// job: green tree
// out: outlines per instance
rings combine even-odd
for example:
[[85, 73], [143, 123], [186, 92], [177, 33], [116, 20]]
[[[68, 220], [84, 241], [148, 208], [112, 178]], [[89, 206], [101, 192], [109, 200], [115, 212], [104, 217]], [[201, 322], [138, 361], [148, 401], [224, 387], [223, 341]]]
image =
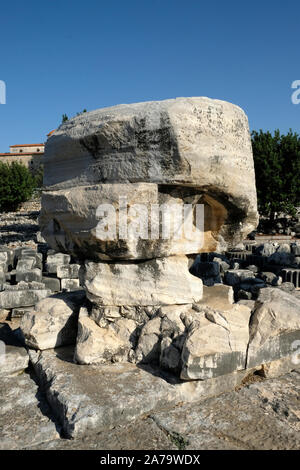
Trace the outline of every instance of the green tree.
[[87, 112], [87, 110], [85, 109], [82, 110], [84, 111], [76, 113], [76, 116], [78, 116], [82, 114]]
[[[63, 114], [62, 117], [62, 123], [63, 123], [69, 120], [68, 116], [66, 115], [68, 114]], [[87, 112], [86, 108], [85, 110], [84, 108], [83, 111], [79, 112], [76, 113], [76, 116], [78, 116], [82, 114]]]
[[43, 185], [44, 169], [43, 165], [40, 165], [38, 169], [36, 170], [34, 174], [35, 184], [36, 188], [42, 188]]
[[252, 147], [253, 151], [259, 212], [273, 220], [276, 212], [284, 212], [291, 215], [295, 215], [295, 207], [300, 205], [300, 136], [291, 130], [285, 135], [281, 135], [279, 130], [276, 130], [273, 136], [269, 131], [265, 132], [261, 130], [258, 132], [252, 131]]
[[15, 162], [11, 164], [0, 162], [0, 211], [15, 211], [20, 205], [22, 203], [30, 199], [36, 186], [36, 182], [35, 178], [31, 173], [29, 169], [22, 164]]

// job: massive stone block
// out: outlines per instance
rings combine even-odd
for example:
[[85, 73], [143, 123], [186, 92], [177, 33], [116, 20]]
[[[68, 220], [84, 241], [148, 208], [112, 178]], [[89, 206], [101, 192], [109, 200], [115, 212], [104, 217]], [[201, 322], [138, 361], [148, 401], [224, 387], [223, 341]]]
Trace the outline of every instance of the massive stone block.
[[85, 286], [88, 299], [97, 305], [104, 306], [139, 306], [187, 304], [200, 301], [202, 297], [202, 280], [190, 274], [188, 270], [188, 258], [184, 256], [175, 256], [161, 259], [156, 259], [138, 263], [125, 262], [113, 263], [100, 262], [100, 263], [87, 262], [85, 266]]
[[257, 224], [256, 192], [251, 144], [247, 119], [243, 111], [230, 103], [198, 97], [117, 106], [98, 110], [78, 116], [63, 124], [48, 140], [45, 156], [45, 184], [40, 221], [43, 236], [53, 249], [67, 255], [69, 260], [56, 259], [58, 255], [48, 256], [46, 266], [48, 273], [58, 273], [63, 287], [69, 285], [72, 277], [70, 259], [79, 261], [82, 266], [79, 270], [80, 284], [85, 288], [88, 301], [81, 308], [79, 318], [63, 305], [58, 309], [46, 308], [24, 317], [23, 324], [27, 344], [42, 349], [67, 343], [61, 332], [67, 333], [66, 322], [71, 318], [75, 322], [70, 331], [72, 343], [78, 322], [74, 361], [83, 364], [126, 361], [153, 363], [185, 380], [216, 378], [245, 368], [249, 332], [248, 328], [250, 309], [244, 306], [233, 306], [226, 292], [226, 313], [209, 309], [204, 313], [202, 280], [192, 275], [189, 270], [194, 255], [201, 252], [218, 252], [240, 242]]
[[[222, 101], [196, 97], [117, 106], [101, 109], [78, 116], [63, 124], [47, 141], [45, 156], [45, 184], [47, 188], [43, 198], [40, 221], [43, 235], [53, 248], [91, 259], [143, 259], [164, 256], [222, 250], [227, 244], [234, 245], [257, 226], [257, 215], [255, 181], [250, 137], [247, 118], [239, 107]], [[98, 222], [96, 212], [99, 203], [107, 202], [115, 204], [118, 195], [128, 196], [129, 206], [137, 201], [148, 204], [177, 199], [182, 202], [203, 203], [205, 207], [205, 233], [204, 244], [184, 242], [180, 243], [165, 242], [145, 243], [140, 237], [134, 243], [120, 240], [108, 242], [98, 237], [95, 230]]]

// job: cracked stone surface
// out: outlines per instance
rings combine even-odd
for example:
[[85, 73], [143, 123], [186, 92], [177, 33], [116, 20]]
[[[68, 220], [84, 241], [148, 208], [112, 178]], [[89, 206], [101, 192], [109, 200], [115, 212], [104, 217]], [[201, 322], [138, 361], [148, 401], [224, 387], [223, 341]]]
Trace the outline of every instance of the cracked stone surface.
[[[298, 449], [300, 444], [300, 417], [299, 404], [300, 372], [294, 371], [279, 378], [258, 381], [237, 391], [228, 393], [196, 403], [178, 406], [174, 406], [170, 409], [147, 414], [143, 417], [133, 420], [128, 423], [70, 439], [61, 439], [56, 433], [54, 423], [43, 414], [39, 410], [33, 399], [36, 386], [27, 374], [18, 377], [18, 382], [13, 392], [16, 399], [18, 415], [8, 419], [8, 404], [0, 416], [2, 428], [1, 449], [78, 450], [186, 450], [237, 450], [246, 449], [255, 450]], [[7, 416], [4, 424], [3, 414]], [[7, 382], [7, 386], [12, 387], [11, 383]], [[24, 395], [24, 385], [27, 390]]]
[[14, 376], [1, 376], [0, 383], [0, 450], [8, 450], [30, 448], [33, 446], [39, 446], [48, 441], [54, 441], [59, 439], [59, 435], [56, 424], [51, 418], [51, 414], [49, 406], [39, 391], [38, 387], [33, 379], [26, 372], [20, 375]]
[[117, 426], [113, 429], [108, 431], [97, 433], [78, 439], [63, 439], [46, 442], [41, 445], [31, 447], [31, 449], [44, 450], [177, 450], [177, 446], [174, 444], [174, 440], [166, 433], [157, 426], [154, 421], [148, 418], [137, 420], [124, 426]]
[[300, 374], [296, 370], [282, 377], [255, 383], [238, 391], [231, 392], [202, 402], [200, 404], [186, 405], [174, 408], [170, 411], [152, 414], [152, 418], [160, 428], [171, 434], [177, 433], [186, 444], [185, 448], [190, 450], [199, 449], [236, 449], [263, 450], [298, 449], [300, 444], [300, 410], [299, 406], [300, 394]]
[[65, 434], [69, 437], [83, 436], [87, 433], [91, 434], [104, 429], [108, 429], [148, 413], [155, 408], [163, 408], [179, 401], [175, 387], [163, 380], [129, 363], [107, 364], [99, 366], [81, 366], [71, 362], [74, 354], [73, 348], [60, 348], [54, 352], [52, 350], [44, 351], [40, 354], [31, 351], [30, 355], [36, 372], [40, 380], [44, 385], [48, 401], [61, 423]]
[[[84, 368], [66, 361], [71, 355], [71, 348], [60, 348], [65, 350], [64, 360], [57, 358], [57, 363], [63, 362], [59, 370], [53, 366], [54, 358], [49, 351], [42, 353], [42, 364], [45, 379], [52, 382], [50, 393], [45, 394], [44, 389], [36, 384], [37, 379], [33, 372], [12, 376], [2, 377], [0, 384], [0, 449], [99, 450], [185, 450], [209, 449], [213, 450], [260, 449], [298, 449], [300, 444], [300, 374], [299, 369], [277, 378], [265, 379], [257, 375], [241, 385], [234, 391], [193, 403], [184, 403], [184, 392], [181, 396], [181, 403], [176, 398], [174, 387], [161, 379], [130, 365], [131, 369], [120, 371], [124, 364], [115, 364], [114, 369], [119, 372], [113, 376], [113, 367], [101, 366], [101, 383], [93, 378], [97, 370], [96, 366], [85, 366], [79, 384], [72, 376], [70, 368], [76, 367], [79, 372]], [[65, 430], [61, 429], [53, 411], [62, 412], [63, 404], [67, 410]], [[31, 352], [32, 361], [35, 355], [36, 369], [39, 354]], [[67, 439], [64, 430], [73, 435], [75, 439]], [[136, 374], [136, 381], [132, 380], [132, 374]], [[98, 419], [98, 428], [94, 419]]]

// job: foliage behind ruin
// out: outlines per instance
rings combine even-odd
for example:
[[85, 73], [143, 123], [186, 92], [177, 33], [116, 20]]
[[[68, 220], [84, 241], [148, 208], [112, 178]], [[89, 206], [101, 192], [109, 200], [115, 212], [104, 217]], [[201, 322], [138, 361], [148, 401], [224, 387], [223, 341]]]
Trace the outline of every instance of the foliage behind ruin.
[[274, 219], [276, 213], [284, 212], [285, 214], [295, 215], [296, 207], [300, 205], [300, 136], [290, 130], [286, 135], [280, 134], [280, 130], [276, 130], [273, 135], [268, 131], [264, 133], [261, 129], [259, 132], [252, 131], [252, 142], [256, 179], [256, 184], [258, 200], [258, 208], [261, 215]]
[[14, 162], [11, 164], [0, 162], [0, 211], [3, 212], [14, 211], [24, 202], [31, 198], [35, 189], [38, 185], [38, 178], [30, 172], [30, 170], [21, 163]]

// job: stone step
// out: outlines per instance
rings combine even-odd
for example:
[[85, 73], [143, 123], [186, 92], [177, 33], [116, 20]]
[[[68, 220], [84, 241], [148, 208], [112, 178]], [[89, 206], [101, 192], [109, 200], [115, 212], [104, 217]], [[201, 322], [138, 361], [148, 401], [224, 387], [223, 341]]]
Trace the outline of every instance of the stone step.
[[45, 391], [49, 403], [58, 420], [62, 426], [64, 433], [67, 437], [76, 438], [102, 431], [127, 423], [156, 410], [169, 409], [183, 402], [192, 402], [205, 399], [233, 389], [240, 384], [251, 371], [245, 370], [203, 381], [196, 381], [182, 382], [173, 375], [162, 375], [158, 370], [147, 366], [143, 369], [139, 366], [128, 363], [121, 363], [97, 365], [79, 365], [72, 362], [74, 350], [71, 346], [40, 352], [30, 351], [30, 357], [41, 386]]

